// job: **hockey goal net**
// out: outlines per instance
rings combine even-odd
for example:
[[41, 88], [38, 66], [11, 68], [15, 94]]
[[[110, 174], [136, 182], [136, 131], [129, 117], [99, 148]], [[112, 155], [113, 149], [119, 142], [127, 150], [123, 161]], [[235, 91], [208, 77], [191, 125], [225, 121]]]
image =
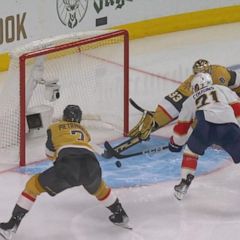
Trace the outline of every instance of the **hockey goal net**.
[[[11, 52], [11, 62], [7, 79], [0, 95], [0, 130], [1, 134], [0, 143], [0, 153], [6, 153], [6, 160], [10, 159], [15, 161], [19, 161], [20, 166], [24, 166], [26, 163], [43, 159], [44, 153], [44, 142], [39, 143], [37, 133], [44, 124], [38, 117], [38, 112], [49, 112], [45, 117], [50, 122], [61, 118], [64, 107], [69, 104], [78, 104], [81, 108], [83, 112], [83, 118], [88, 127], [92, 123], [99, 128], [103, 128], [109, 126], [123, 133], [128, 133], [128, 76], [129, 69], [128, 36], [127, 31], [123, 30], [116, 31], [97, 31], [80, 33], [76, 33], [69, 35], [63, 35], [49, 39], [39, 40], [18, 48]], [[39, 157], [33, 146], [34, 142], [41, 148]], [[30, 114], [31, 126], [29, 124], [27, 115]], [[44, 136], [39, 133], [45, 142]], [[31, 149], [35, 153], [31, 154]]]

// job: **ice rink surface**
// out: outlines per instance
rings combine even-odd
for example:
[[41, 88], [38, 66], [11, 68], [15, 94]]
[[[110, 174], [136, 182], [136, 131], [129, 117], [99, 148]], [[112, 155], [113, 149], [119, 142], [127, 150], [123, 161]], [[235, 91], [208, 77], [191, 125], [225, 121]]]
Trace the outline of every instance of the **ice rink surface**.
[[[71, 239], [76, 240], [95, 240], [99, 239], [112, 240], [199, 240], [217, 240], [240, 239], [240, 210], [239, 206], [240, 198], [240, 165], [234, 165], [223, 152], [215, 161], [216, 167], [212, 161], [207, 161], [209, 157], [214, 158], [211, 154], [199, 160], [208, 163], [194, 180], [185, 199], [181, 201], [176, 200], [173, 195], [173, 187], [179, 180], [180, 166], [181, 154], [166, 155], [159, 153], [159, 158], [177, 162], [175, 171], [167, 169], [167, 162], [158, 174], [163, 176], [150, 183], [149, 178], [155, 178], [154, 166], [150, 161], [149, 165], [153, 168], [141, 167], [141, 164], [152, 160], [145, 155], [146, 161], [132, 162], [131, 171], [137, 170], [135, 176], [130, 174], [126, 175], [128, 163], [124, 161], [122, 169], [114, 168], [114, 159], [110, 169], [103, 163], [103, 167], [106, 171], [105, 177], [122, 203], [130, 218], [130, 224], [134, 230], [125, 230], [113, 225], [108, 221], [109, 211], [92, 197], [86, 193], [82, 187], [70, 189], [53, 198], [43, 193], [37, 200], [30, 213], [26, 216], [18, 230], [15, 239], [23, 240], [30, 239], [38, 240], [42, 239], [57, 240]], [[130, 95], [141, 105], [147, 108], [154, 109], [159, 99], [170, 91], [175, 89], [179, 82], [183, 81], [190, 73], [193, 62], [199, 58], [208, 59], [211, 63], [237, 67], [240, 63], [240, 23], [235, 23], [162, 35], [136, 40], [130, 42]], [[32, 172], [24, 171], [17, 169], [6, 170], [6, 165], [2, 165], [0, 173], [0, 221], [8, 220], [18, 197]], [[164, 81], [164, 88], [155, 90], [154, 85], [146, 88], [146, 92], [140, 93], [134, 90], [137, 86], [136, 82], [141, 78], [152, 79], [154, 81]], [[121, 176], [127, 176], [131, 183], [141, 175], [142, 182], [138, 184], [125, 184], [123, 188], [116, 184], [115, 178]], [[111, 140], [113, 137], [110, 131], [96, 135], [98, 144], [103, 143], [105, 139]], [[159, 130], [155, 136], [165, 136], [169, 133]], [[107, 178], [110, 172], [116, 173]], [[155, 93], [151, 95], [151, 89]], [[170, 175], [175, 177], [166, 178]], [[139, 94], [143, 94], [140, 99]]]

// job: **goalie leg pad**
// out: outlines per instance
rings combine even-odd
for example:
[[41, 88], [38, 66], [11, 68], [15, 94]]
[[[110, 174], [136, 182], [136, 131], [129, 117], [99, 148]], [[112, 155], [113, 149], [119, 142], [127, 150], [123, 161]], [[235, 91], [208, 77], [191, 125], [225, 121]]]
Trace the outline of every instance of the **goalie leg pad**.
[[153, 116], [149, 114], [147, 114], [147, 115], [143, 123], [143, 124], [140, 129], [140, 133], [141, 133], [140, 137], [143, 141], [144, 140], [148, 139], [152, 131], [152, 130], [155, 126], [155, 120]]
[[135, 127], [134, 127], [129, 131], [128, 136], [130, 137], [134, 137], [138, 136], [140, 132], [139, 133], [139, 129], [142, 125], [146, 117], [147, 112], [145, 110], [140, 120]]
[[145, 111], [144, 112], [142, 117], [136, 126], [129, 132], [128, 136], [133, 137], [138, 137], [143, 140], [149, 139], [148, 138], [150, 134], [151, 134], [152, 130], [155, 126], [155, 120], [153, 116], [149, 112]]

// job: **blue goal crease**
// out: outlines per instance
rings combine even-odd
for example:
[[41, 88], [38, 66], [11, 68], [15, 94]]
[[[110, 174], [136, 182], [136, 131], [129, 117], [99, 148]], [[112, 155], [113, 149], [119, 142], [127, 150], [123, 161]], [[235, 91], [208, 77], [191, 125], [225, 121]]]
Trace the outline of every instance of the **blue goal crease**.
[[[114, 158], [106, 159], [98, 154], [97, 157], [102, 168], [103, 177], [107, 184], [113, 188], [144, 186], [172, 180], [178, 180], [180, 177], [182, 153], [172, 153], [166, 149], [160, 152], [152, 154], [145, 154], [134, 157], [119, 159]], [[205, 155], [200, 157], [198, 161], [198, 166], [196, 175], [200, 175], [209, 173], [224, 166], [230, 157], [227, 153], [220, 149], [210, 148], [206, 150]], [[164, 146], [168, 143], [166, 139], [153, 135], [150, 140], [140, 143], [125, 151], [124, 153], [128, 154], [147, 149], [156, 147], [160, 145]], [[39, 173], [52, 166], [52, 161], [47, 160], [12, 170], [21, 173], [30, 175]], [[122, 142], [126, 139], [122, 138], [114, 141], [110, 142], [112, 146]], [[121, 168], [117, 167], [115, 163], [118, 159], [121, 163]]]

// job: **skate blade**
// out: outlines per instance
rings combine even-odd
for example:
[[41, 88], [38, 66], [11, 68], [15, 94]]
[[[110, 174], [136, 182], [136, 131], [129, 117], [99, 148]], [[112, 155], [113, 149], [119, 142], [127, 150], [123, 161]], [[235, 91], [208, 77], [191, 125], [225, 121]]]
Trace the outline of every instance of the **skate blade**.
[[174, 191], [174, 196], [175, 196], [177, 200], [182, 200], [184, 198], [185, 194], [186, 193], [181, 193], [176, 191], [175, 193]]
[[132, 230], [134, 229], [127, 224], [125, 223], [114, 223], [114, 225], [115, 225], [122, 228], [130, 230]]
[[7, 233], [3, 232], [0, 228], [0, 240], [11, 240], [13, 236], [12, 233]]

